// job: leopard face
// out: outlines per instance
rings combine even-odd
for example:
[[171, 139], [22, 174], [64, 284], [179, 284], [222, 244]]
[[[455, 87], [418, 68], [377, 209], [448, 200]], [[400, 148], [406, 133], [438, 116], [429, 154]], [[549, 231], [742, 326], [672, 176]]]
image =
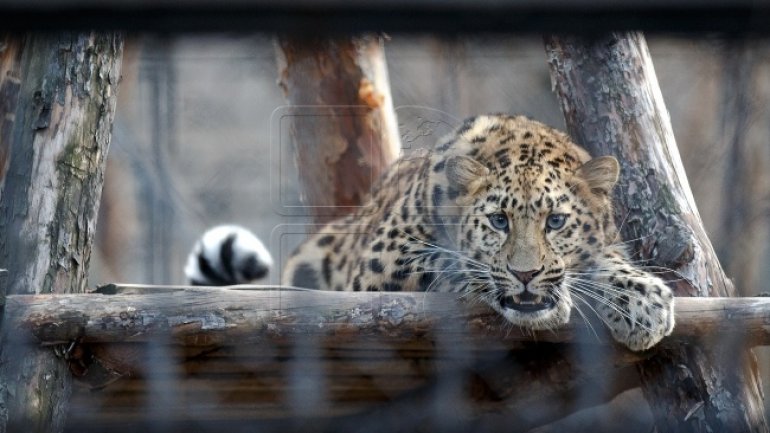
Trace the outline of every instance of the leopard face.
[[515, 117], [493, 129], [476, 128], [463, 133], [461, 140], [475, 144], [474, 149], [463, 155], [463, 145], [454, 145], [461, 154], [447, 158], [447, 176], [450, 187], [457, 191], [457, 204], [461, 204], [455, 235], [457, 248], [471, 259], [468, 267], [485, 270], [482, 276], [474, 278], [466, 287], [513, 324], [533, 329], [552, 329], [569, 321], [574, 301], [566, 276], [570, 273], [578, 274], [592, 265], [592, 258], [602, 254], [603, 246], [612, 241], [615, 234], [611, 224], [610, 192], [618, 176], [618, 162], [609, 157], [592, 160], [563, 134], [531, 121], [524, 128]]

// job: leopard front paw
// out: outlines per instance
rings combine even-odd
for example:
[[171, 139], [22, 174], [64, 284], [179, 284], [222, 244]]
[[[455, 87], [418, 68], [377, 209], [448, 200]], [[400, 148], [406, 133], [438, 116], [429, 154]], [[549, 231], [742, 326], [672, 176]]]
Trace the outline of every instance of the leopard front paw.
[[614, 282], [615, 289], [611, 293], [607, 293], [607, 303], [601, 303], [597, 309], [607, 324], [615, 340], [625, 345], [632, 351], [641, 351], [651, 348], [672, 332], [674, 325], [674, 298], [673, 293], [661, 279], [646, 275], [641, 276], [631, 276], [627, 279]]

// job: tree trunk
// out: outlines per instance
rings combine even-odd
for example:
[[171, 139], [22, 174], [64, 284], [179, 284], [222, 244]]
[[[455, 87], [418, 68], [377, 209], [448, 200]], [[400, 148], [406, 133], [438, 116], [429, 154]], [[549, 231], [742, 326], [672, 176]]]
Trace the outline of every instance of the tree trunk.
[[[730, 296], [734, 294], [733, 286], [724, 274], [704, 230], [683, 169], [669, 119], [657, 81], [644, 37], [638, 33], [616, 33], [608, 36], [593, 38], [549, 36], [546, 41], [554, 88], [559, 98], [571, 136], [594, 155], [615, 155], [621, 163], [621, 178], [615, 191], [616, 221], [638, 259], [667, 271], [665, 275], [678, 296]], [[763, 402], [753, 353], [741, 349], [742, 340], [733, 338], [726, 341], [711, 341], [707, 344], [671, 345], [640, 366], [643, 389], [652, 407], [659, 432], [686, 432], [729, 431], [768, 432], [763, 410]]]
[[317, 223], [323, 223], [348, 213], [363, 203], [372, 186], [398, 155], [400, 147], [396, 121], [390, 93], [382, 40], [374, 35], [347, 39], [305, 39], [283, 38], [277, 44], [280, 83], [289, 104], [285, 113], [281, 113], [280, 121], [289, 120], [304, 204]]
[[15, 119], [16, 104], [18, 99], [21, 78], [20, 76], [21, 46], [24, 38], [15, 37], [9, 34], [0, 34], [0, 195], [2, 195], [3, 180], [6, 172], [10, 153], [10, 145], [11, 133]]
[[[6, 137], [4, 128], [2, 147], [10, 150], [10, 163], [0, 203], [0, 268], [8, 268], [6, 294], [84, 292], [103, 179], [104, 165], [111, 133], [122, 52], [122, 36], [116, 34], [68, 33], [64, 34], [30, 34], [22, 39], [12, 39], [19, 60], [17, 101], [4, 100], [4, 109], [15, 118]], [[67, 365], [48, 350], [9, 345], [10, 335], [4, 334], [2, 352], [2, 381], [4, 388], [0, 394], [0, 431], [54, 432], [63, 430], [71, 382]]]

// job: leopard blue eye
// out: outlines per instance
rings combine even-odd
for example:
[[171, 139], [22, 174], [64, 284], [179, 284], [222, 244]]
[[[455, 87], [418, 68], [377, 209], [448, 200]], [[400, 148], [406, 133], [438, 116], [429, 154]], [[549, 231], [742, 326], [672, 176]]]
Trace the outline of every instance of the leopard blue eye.
[[509, 225], [507, 215], [501, 212], [496, 212], [498, 213], [493, 213], [488, 215], [489, 220], [492, 227], [498, 230], [506, 232], [508, 231]]
[[546, 221], [546, 225], [547, 229], [553, 230], [557, 230], [563, 227], [566, 221], [567, 215], [563, 214], [553, 213], [548, 216]]

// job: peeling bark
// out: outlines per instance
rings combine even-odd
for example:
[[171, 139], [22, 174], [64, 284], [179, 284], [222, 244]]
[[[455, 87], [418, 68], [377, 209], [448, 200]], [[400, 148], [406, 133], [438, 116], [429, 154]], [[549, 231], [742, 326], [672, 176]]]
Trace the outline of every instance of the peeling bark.
[[[122, 48], [122, 37], [116, 34], [68, 33], [64, 34], [30, 34], [21, 39], [11, 39], [13, 46], [18, 47], [18, 99], [4, 101], [6, 114], [14, 112], [8, 135], [3, 124], [2, 147], [10, 150], [10, 162], [0, 203], [0, 268], [8, 268], [6, 293], [10, 294], [33, 293], [67, 293], [84, 291], [103, 179], [104, 167], [111, 131]], [[71, 376], [66, 365], [49, 350], [33, 349], [8, 344], [12, 337], [4, 325], [2, 360], [3, 389], [0, 395], [0, 431], [56, 432], [63, 429], [70, 390]]]
[[[430, 350], [437, 335], [444, 334], [448, 341], [473, 343], [481, 340], [515, 346], [522, 342], [574, 343], [613, 345], [620, 363], [630, 363], [647, 357], [657, 349], [635, 355], [622, 348], [598, 327], [593, 333], [582, 317], [572, 317], [569, 323], [557, 330], [538, 331], [510, 328], [487, 305], [466, 303], [455, 294], [441, 293], [384, 292], [380, 293], [322, 291], [264, 286], [251, 290], [210, 287], [166, 286], [126, 286], [108, 285], [99, 289], [100, 293], [72, 295], [9, 295], [6, 300], [6, 323], [15, 338], [26, 339], [42, 345], [60, 344], [75, 340], [85, 343], [143, 343], [161, 340], [192, 347], [220, 345], [267, 344], [270, 339], [286, 341], [309, 335], [339, 343], [356, 340], [400, 342]], [[675, 314], [678, 324], [671, 336], [662, 341], [664, 346], [675, 346], [694, 338], [738, 338], [747, 345], [770, 345], [770, 298], [685, 298], [678, 298]]]
[[[667, 280], [678, 296], [731, 296], [735, 294], [731, 282], [726, 278], [703, 227], [678, 153], [670, 122], [657, 81], [644, 37], [638, 33], [615, 33], [600, 37], [548, 36], [546, 42], [554, 88], [559, 98], [569, 131], [573, 138], [595, 155], [615, 155], [621, 163], [621, 179], [615, 191], [615, 217], [624, 239], [628, 239], [637, 260], [666, 271]], [[743, 349], [741, 338], [670, 347], [640, 366], [644, 393], [652, 407], [659, 432], [697, 432], [720, 431], [768, 432], [758, 375], [752, 352]]]
[[400, 147], [396, 121], [390, 93], [382, 40], [374, 35], [344, 39], [317, 39], [283, 38], [278, 41], [279, 81], [289, 103], [287, 115], [290, 125], [304, 203], [310, 216], [322, 223], [349, 213], [368, 196], [374, 183], [398, 156]]

